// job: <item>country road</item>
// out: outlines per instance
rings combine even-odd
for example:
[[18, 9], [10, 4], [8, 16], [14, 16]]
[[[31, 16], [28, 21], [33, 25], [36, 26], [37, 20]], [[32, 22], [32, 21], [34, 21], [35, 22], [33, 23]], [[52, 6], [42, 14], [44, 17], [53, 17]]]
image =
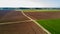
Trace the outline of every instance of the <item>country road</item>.
[[[44, 28], [41, 27], [37, 22], [26, 15], [25, 15], [23, 11], [16, 11], [16, 12], [12, 12], [11, 15], [10, 14], [9, 12], [8, 15], [5, 16], [6, 19], [6, 16], [7, 16], [8, 19], [10, 19], [10, 20], [16, 20], [12, 18], [12, 17], [19, 17], [20, 21], [15, 21], [15, 22], [13, 21], [13, 22], [3, 22], [3, 23], [0, 23], [0, 34], [50, 34], [51, 33], [45, 30]], [[9, 17], [8, 16], [10, 15], [11, 16], [11, 18]], [[20, 18], [22, 18], [21, 20]], [[25, 20], [27, 18], [27, 20]], [[16, 15], [19, 15], [19, 16]], [[12, 16], [12, 15], [14, 15]], [[22, 15], [20, 16], [20, 15]], [[22, 16], [22, 17], [21, 17]], [[16, 18], [17, 19], [17, 18]]]
[[32, 21], [36, 24], [41, 28], [43, 29], [41, 30], [43, 30], [48, 34], [52, 34], [42, 26], [39, 24], [33, 19], [28, 16], [22, 11], [21, 11], [23, 15], [30, 19]]

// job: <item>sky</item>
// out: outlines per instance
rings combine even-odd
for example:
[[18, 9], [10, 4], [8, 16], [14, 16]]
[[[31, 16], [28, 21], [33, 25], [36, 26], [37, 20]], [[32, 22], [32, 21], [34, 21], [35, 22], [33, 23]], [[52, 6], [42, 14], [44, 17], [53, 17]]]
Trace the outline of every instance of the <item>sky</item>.
[[0, 0], [0, 7], [39, 7], [37, 8], [42, 7], [55, 7], [60, 8], [60, 0]]

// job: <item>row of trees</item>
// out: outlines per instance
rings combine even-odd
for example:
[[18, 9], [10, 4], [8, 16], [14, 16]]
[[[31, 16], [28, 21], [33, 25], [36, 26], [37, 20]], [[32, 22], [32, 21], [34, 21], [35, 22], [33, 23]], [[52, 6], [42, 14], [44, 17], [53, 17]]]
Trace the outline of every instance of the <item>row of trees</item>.
[[0, 10], [11, 10], [22, 9], [34, 9], [45, 10], [43, 9], [48, 10], [60, 10], [60, 8], [0, 8]]

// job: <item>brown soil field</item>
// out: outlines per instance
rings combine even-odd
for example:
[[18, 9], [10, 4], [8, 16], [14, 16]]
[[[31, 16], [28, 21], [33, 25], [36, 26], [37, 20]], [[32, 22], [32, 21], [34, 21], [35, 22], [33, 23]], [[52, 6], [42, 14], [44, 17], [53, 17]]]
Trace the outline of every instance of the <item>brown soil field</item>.
[[32, 21], [30, 22], [23, 22], [19, 23], [11, 24], [0, 25], [0, 34], [48, 34], [38, 26], [33, 22]]
[[39, 19], [37, 20], [44, 19], [55, 19], [60, 18], [60, 12], [59, 11], [57, 12], [58, 11], [54, 12], [50, 11], [52, 12], [25, 12], [25, 14], [34, 19]]
[[0, 18], [1, 20], [3, 16], [10, 12], [12, 11], [5, 10], [7, 11], [1, 10], [0, 11]]
[[[29, 20], [28, 18], [24, 16], [21, 12], [17, 11], [12, 11], [5, 13], [6, 12], [2, 13], [4, 12], [0, 13], [1, 20], [0, 18], [0, 34], [47, 34], [43, 29], [38, 26], [38, 25], [31, 21], [23, 22], [19, 22], [18, 24], [18, 21], [22, 21]], [[1, 25], [1, 22], [7, 23], [8, 22], [14, 22], [17, 21], [16, 23], [10, 24], [5, 24]], [[1, 14], [2, 14], [2, 15], [1, 16]]]
[[[17, 11], [11, 11], [5, 14], [3, 12], [3, 15], [1, 19], [0, 18], [0, 22], [10, 22], [19, 21], [30, 20], [28, 18], [23, 15], [22, 14], [21, 12]], [[1, 15], [0, 14], [0, 16], [1, 16]]]

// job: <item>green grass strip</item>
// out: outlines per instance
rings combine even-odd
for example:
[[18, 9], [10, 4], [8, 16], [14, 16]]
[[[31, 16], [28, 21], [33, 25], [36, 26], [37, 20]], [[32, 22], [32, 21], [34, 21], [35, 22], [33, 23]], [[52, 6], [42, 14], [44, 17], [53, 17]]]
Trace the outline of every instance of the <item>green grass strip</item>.
[[28, 12], [55, 12], [60, 11], [60, 10], [23, 10], [21, 11]]

